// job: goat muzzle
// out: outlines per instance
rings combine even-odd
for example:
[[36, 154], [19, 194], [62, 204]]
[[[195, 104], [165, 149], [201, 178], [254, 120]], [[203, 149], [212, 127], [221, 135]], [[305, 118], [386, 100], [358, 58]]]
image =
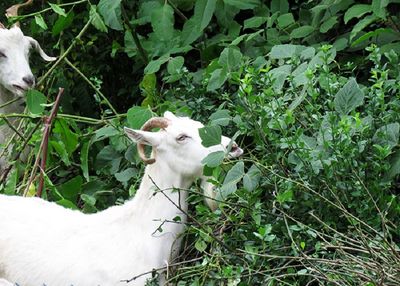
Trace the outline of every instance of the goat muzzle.
[[[155, 128], [160, 128], [164, 129], [168, 127], [169, 123], [169, 120], [163, 117], [155, 117], [150, 119], [142, 126], [141, 130], [144, 131], [150, 131]], [[154, 158], [148, 158], [145, 153], [145, 145], [138, 142], [137, 147], [138, 153], [140, 157], [144, 162], [146, 164], [151, 164], [155, 163], [156, 159]]]

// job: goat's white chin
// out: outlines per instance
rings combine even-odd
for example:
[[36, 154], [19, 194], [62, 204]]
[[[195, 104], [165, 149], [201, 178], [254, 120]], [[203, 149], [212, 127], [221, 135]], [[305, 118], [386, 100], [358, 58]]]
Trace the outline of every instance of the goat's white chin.
[[244, 152], [241, 148], [237, 147], [233, 149], [232, 149], [230, 153], [229, 151], [228, 158], [235, 158], [240, 157], [243, 153]]

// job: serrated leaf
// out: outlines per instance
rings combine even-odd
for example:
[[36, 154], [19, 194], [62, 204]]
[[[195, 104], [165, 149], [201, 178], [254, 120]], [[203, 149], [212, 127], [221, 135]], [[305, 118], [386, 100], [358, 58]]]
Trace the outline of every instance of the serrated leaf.
[[364, 94], [353, 77], [341, 88], [335, 96], [334, 103], [335, 109], [338, 113], [342, 115], [346, 115], [352, 111], [357, 107], [363, 104], [364, 98]]
[[211, 168], [213, 168], [218, 166], [221, 164], [225, 157], [225, 153], [222, 151], [217, 151], [209, 154], [202, 160], [202, 164], [203, 164]]
[[241, 161], [239, 161], [229, 170], [225, 178], [222, 186], [218, 195], [219, 196], [224, 199], [225, 198], [229, 195], [233, 193], [237, 190], [237, 183], [243, 178], [244, 174], [244, 163]]
[[261, 172], [257, 166], [253, 164], [251, 167], [244, 176], [243, 179], [243, 184], [245, 189], [249, 192], [253, 191], [258, 185], [260, 180], [261, 174]]
[[65, 11], [65, 9], [64, 9], [58, 5], [57, 4], [49, 3], [48, 3], [53, 11], [59, 15], [60, 15], [64, 17], [68, 16], [67, 15]]
[[174, 27], [174, 11], [172, 7], [165, 2], [164, 5], [154, 10], [151, 16], [151, 24], [153, 28], [154, 32], [158, 39], [162, 41], [167, 41], [173, 39]]
[[123, 0], [101, 0], [98, 4], [99, 13], [103, 16], [105, 24], [109, 27], [116, 30], [123, 30], [123, 28], [121, 18], [122, 11], [121, 10], [121, 1]]
[[199, 129], [199, 133], [200, 137], [202, 140], [202, 144], [204, 147], [208, 147], [220, 144], [221, 142], [222, 131], [220, 127], [221, 126], [215, 125], [213, 126], [207, 126]]
[[371, 5], [365, 4], [358, 4], [354, 5], [347, 10], [344, 16], [344, 21], [346, 25], [351, 19], [355, 18], [359, 18], [363, 16], [363, 15], [372, 11]]
[[27, 106], [29, 112], [33, 114], [42, 114], [45, 109], [44, 104], [46, 104], [47, 100], [45, 96], [40, 92], [36, 90], [29, 90], [27, 93], [27, 98], [26, 102]]
[[140, 129], [146, 121], [148, 121], [151, 117], [152, 119], [152, 113], [150, 109], [145, 107], [135, 106], [131, 108], [130, 108], [127, 113], [127, 122], [129, 127], [135, 129]]

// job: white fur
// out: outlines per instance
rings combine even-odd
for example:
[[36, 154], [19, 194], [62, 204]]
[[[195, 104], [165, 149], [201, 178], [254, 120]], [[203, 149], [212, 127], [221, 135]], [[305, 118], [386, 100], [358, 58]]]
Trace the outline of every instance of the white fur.
[[[128, 135], [135, 141], [151, 145], [156, 162], [146, 166], [142, 181], [135, 197], [121, 206], [114, 206], [104, 211], [94, 214], [84, 214], [80, 212], [66, 209], [56, 204], [37, 198], [28, 198], [0, 195], [0, 277], [23, 286], [39, 286], [45, 284], [49, 286], [97, 286], [126, 285], [121, 281], [164, 266], [179, 249], [177, 238], [184, 228], [187, 216], [166, 198], [167, 196], [186, 213], [188, 208], [186, 191], [173, 191], [171, 188], [188, 189], [195, 179], [202, 176], [202, 159], [211, 152], [225, 149], [231, 139], [223, 137], [222, 144], [208, 148], [202, 146], [198, 131], [203, 125], [198, 122], [185, 117], [176, 117], [169, 111], [163, 115], [170, 120], [169, 127], [158, 132], [148, 132], [136, 130], [129, 130]], [[152, 276], [148, 274], [140, 277], [127, 285], [144, 285], [147, 278]], [[235, 157], [242, 155], [242, 150], [238, 148], [229, 154]], [[176, 141], [181, 134], [191, 136], [182, 141]], [[181, 219], [181, 223], [171, 223], [178, 215]], [[164, 190], [165, 196], [160, 192], [156, 188]]]
[[[36, 49], [45, 60], [50, 61], [54, 60], [55, 58], [48, 57], [42, 50], [36, 40], [30, 37], [24, 36], [20, 28], [16, 26], [10, 29], [4, 29], [0, 28], [0, 53], [5, 56], [0, 56], [0, 106], [12, 100], [16, 97], [23, 97], [26, 91], [34, 86], [34, 78], [29, 63], [29, 53], [32, 48]], [[19, 113], [23, 111], [23, 100], [20, 100], [0, 109], [0, 114]], [[12, 134], [12, 130], [7, 125], [2, 125], [0, 128], [0, 144], [5, 144]], [[0, 170], [5, 164], [4, 159], [0, 158]], [[32, 80], [31, 84], [23, 78]], [[11, 119], [9, 120], [15, 125], [15, 120]]]

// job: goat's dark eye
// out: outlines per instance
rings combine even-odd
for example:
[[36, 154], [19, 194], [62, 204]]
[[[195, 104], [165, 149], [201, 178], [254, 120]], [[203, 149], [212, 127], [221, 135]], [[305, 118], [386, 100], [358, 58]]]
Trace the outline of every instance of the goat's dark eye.
[[182, 134], [180, 135], [175, 139], [179, 142], [182, 142], [191, 137], [185, 134]]
[[7, 58], [7, 57], [4, 53], [0, 51], [0, 58]]

